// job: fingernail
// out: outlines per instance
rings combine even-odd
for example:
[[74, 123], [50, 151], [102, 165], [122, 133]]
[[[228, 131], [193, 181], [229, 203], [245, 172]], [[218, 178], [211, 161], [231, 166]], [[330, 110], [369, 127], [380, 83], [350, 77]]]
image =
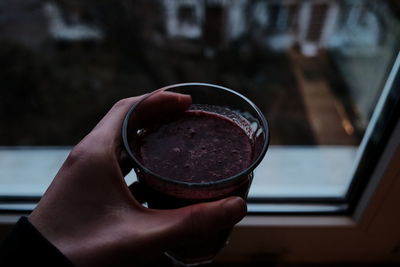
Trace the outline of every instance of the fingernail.
[[191, 95], [185, 94], [183, 94], [177, 93], [178, 97], [178, 103], [185, 102], [185, 103], [190, 101], [191, 103], [192, 99]]
[[223, 203], [223, 207], [225, 212], [226, 218], [230, 223], [235, 224], [241, 220], [246, 215], [247, 211], [247, 207], [245, 202], [242, 198], [238, 197], [232, 197], [227, 200]]

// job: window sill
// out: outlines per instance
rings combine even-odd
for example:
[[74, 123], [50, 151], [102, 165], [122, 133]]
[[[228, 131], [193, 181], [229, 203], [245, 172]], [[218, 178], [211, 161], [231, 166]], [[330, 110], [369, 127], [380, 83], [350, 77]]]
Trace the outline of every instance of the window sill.
[[[268, 151], [266, 157], [255, 171], [255, 177], [248, 198], [280, 198], [284, 197], [299, 198], [305, 197], [312, 198], [341, 197], [346, 193], [353, 169], [353, 163], [357, 147], [341, 146], [271, 146]], [[43, 194], [69, 153], [71, 147], [2, 147], [0, 151], [0, 196], [9, 196], [13, 197], [26, 196], [39, 198]], [[129, 184], [136, 179], [135, 174], [130, 174], [126, 179]], [[296, 166], [291, 169], [287, 166]]]

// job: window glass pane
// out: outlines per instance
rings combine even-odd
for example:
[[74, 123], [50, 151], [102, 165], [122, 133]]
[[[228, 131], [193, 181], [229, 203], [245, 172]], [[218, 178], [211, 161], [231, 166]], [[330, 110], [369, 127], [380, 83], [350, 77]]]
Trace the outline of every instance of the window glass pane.
[[247, 96], [259, 106], [269, 120], [271, 133], [271, 145], [264, 160], [255, 172], [254, 184], [250, 192], [250, 197], [321, 197], [325, 198], [344, 197], [352, 180], [361, 153], [359, 148], [400, 46], [400, 5], [395, 1], [356, 0], [334, 1], [325, 0], [303, 1], [292, 0], [282, 1], [257, 1], [134, 0], [130, 1], [76, 0], [45, 1], [41, 0], [1, 0], [0, 5], [0, 147], [0, 195], [41, 195], [49, 184], [71, 147], [87, 134], [117, 99], [145, 93], [169, 84], [194, 81], [213, 83], [231, 88]]

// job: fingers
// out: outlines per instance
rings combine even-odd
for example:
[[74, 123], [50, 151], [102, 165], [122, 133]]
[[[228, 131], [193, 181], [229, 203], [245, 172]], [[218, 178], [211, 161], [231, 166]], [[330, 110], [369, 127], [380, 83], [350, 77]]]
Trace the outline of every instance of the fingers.
[[133, 237], [137, 242], [138, 232], [143, 234], [142, 242], [154, 252], [161, 253], [168, 251], [185, 251], [189, 253], [198, 253], [203, 254], [204, 248], [208, 252], [204, 255], [208, 256], [214, 254], [223, 247], [228, 237], [231, 228], [246, 215], [247, 210], [245, 201], [239, 197], [231, 197], [225, 199], [213, 202], [192, 205], [178, 209], [165, 210], [141, 209], [141, 213], [135, 213], [132, 218], [133, 221], [141, 217], [142, 223], [133, 228], [129, 225], [131, 231], [133, 231]]
[[[188, 232], [197, 233], [201, 235], [231, 227], [240, 221], [247, 213], [247, 209], [245, 201], [239, 197], [232, 197], [218, 201], [194, 205], [186, 208], [192, 210], [186, 222], [183, 221], [181, 226], [184, 232]], [[182, 233], [186, 236], [187, 233]]]
[[247, 214], [247, 209], [245, 201], [239, 197], [230, 197], [230, 198], [208, 203], [204, 203], [188, 206], [180, 209], [163, 211], [158, 211], [160, 212], [159, 216], [165, 216], [165, 218], [157, 218], [165, 221], [168, 227], [164, 233], [163, 237], [160, 236], [159, 242], [163, 243], [165, 247], [171, 247], [176, 243], [182, 242], [183, 243], [191, 239], [201, 239], [207, 236], [212, 235], [220, 231], [228, 229], [232, 227], [242, 219]]

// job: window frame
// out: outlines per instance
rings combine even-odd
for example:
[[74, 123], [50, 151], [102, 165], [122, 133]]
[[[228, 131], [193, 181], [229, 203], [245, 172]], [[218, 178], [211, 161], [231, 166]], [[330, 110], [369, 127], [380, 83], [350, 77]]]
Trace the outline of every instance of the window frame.
[[249, 215], [239, 223], [233, 232], [230, 244], [221, 254], [218, 258], [219, 261], [253, 262], [269, 263], [273, 261], [302, 262], [335, 261], [400, 262], [400, 213], [397, 208], [400, 201], [400, 119], [397, 119], [396, 125], [375, 168], [371, 173], [371, 178], [366, 187], [352, 213], [343, 215], [279, 215], [275, 214], [259, 215]]

